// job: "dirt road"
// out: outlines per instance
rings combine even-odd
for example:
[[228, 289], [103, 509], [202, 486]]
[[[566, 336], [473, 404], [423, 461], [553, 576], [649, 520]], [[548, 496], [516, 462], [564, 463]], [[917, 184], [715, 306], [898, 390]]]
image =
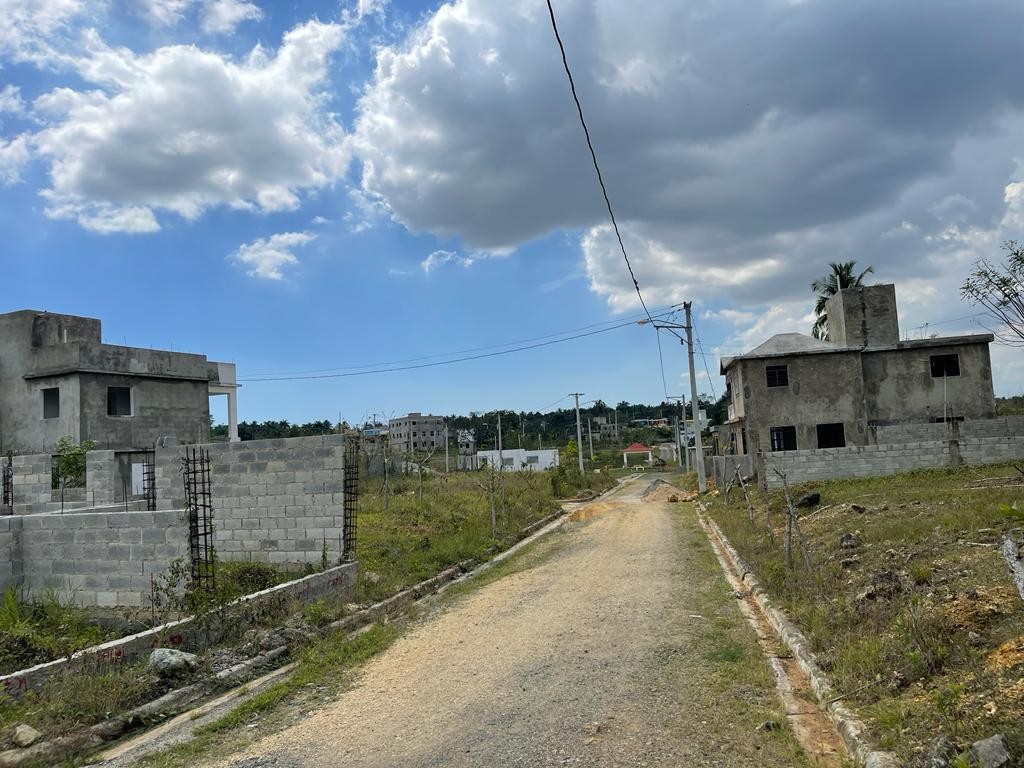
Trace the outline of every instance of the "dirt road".
[[217, 763], [221, 766], [305, 768], [333, 765], [355, 767], [512, 766], [803, 766], [804, 760], [787, 729], [757, 729], [765, 720], [782, 720], [765, 663], [688, 505], [641, 500], [648, 478], [623, 486], [521, 556], [519, 570], [449, 600], [363, 669], [353, 686], [335, 700], [293, 726], [255, 742], [246, 752]]

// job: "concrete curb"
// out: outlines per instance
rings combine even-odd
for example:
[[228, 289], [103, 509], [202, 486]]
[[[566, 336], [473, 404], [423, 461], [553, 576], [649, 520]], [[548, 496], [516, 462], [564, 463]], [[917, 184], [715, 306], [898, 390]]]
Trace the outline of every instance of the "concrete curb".
[[850, 754], [866, 768], [899, 768], [902, 764], [894, 753], [875, 750], [865, 735], [867, 731], [865, 724], [840, 701], [834, 700], [838, 693], [818, 664], [809, 641], [784, 613], [772, 604], [769, 596], [751, 569], [718, 526], [706, 513], [706, 508], [697, 500], [698, 520], [708, 537], [716, 539], [732, 568], [757, 602], [778, 636], [790, 651], [802, 670], [806, 674], [820, 706], [834, 722]]

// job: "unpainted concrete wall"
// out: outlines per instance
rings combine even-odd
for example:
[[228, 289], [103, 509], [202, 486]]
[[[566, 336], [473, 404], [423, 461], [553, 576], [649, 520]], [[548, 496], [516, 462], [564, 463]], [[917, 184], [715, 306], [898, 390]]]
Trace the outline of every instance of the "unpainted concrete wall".
[[[990, 419], [996, 415], [989, 347], [987, 342], [973, 344], [919, 347], [871, 351], [863, 353], [864, 389], [868, 419], [882, 424], [912, 421], [926, 421], [946, 415], [972, 419]], [[959, 354], [960, 376], [933, 379], [930, 368], [930, 357], [945, 354]]]
[[92, 511], [61, 514], [40, 514], [0, 518], [0, 552], [7, 548], [11, 567], [0, 570], [0, 589], [13, 585], [29, 596], [50, 588], [82, 607], [141, 607], [151, 589], [151, 575], [165, 573], [175, 559], [188, 557], [188, 528], [182, 512], [170, 510], [161, 512], [126, 512], [119, 509], [114, 511]]
[[[172, 436], [183, 442], [203, 443], [209, 441], [209, 386], [207, 381], [189, 381], [103, 374], [81, 374], [80, 381], [82, 412], [82, 434], [97, 442], [97, 448], [110, 448], [144, 450], [153, 448], [159, 437]], [[132, 388], [133, 415], [129, 417], [107, 416], [107, 388], [111, 386], [123, 386]]]
[[[343, 497], [345, 438], [342, 434], [310, 437], [212, 444], [197, 447], [209, 451], [215, 526], [215, 543], [221, 559], [281, 563], [319, 563], [326, 543], [328, 561], [336, 563], [343, 553], [344, 502]], [[180, 472], [182, 456], [193, 447], [157, 448], [156, 457], [157, 506], [184, 509], [184, 488]]]
[[899, 331], [895, 287], [892, 283], [843, 289], [830, 298], [826, 305], [829, 329], [828, 338], [831, 342], [846, 346], [856, 347], [893, 345], [899, 341]]
[[957, 440], [937, 440], [802, 451], [766, 453], [766, 479], [769, 487], [781, 487], [782, 479], [771, 469], [772, 465], [786, 474], [788, 483], [794, 483], [846, 477], [871, 477], [895, 474], [923, 468], [936, 468], [1004, 462], [1024, 458], [1024, 434], [996, 437], [970, 437]]
[[[737, 361], [737, 366], [742, 368], [743, 398], [745, 404], [748, 452], [753, 452], [758, 445], [763, 451], [770, 448], [770, 426], [796, 426], [798, 449], [817, 448], [816, 425], [820, 423], [844, 423], [847, 445], [866, 443], [861, 371], [858, 352], [851, 352]], [[768, 387], [765, 372], [766, 365], [788, 365], [788, 387]]]

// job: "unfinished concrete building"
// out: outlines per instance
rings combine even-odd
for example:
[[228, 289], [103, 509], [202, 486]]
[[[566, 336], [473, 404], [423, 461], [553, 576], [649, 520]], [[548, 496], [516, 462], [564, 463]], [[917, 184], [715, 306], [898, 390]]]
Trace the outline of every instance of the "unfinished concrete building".
[[229, 432], [232, 440], [238, 440], [235, 365], [210, 361], [203, 355], [103, 344], [99, 319], [25, 310], [0, 315], [0, 453], [35, 454], [53, 451], [60, 436], [69, 436], [76, 442], [92, 439], [100, 449], [123, 451], [151, 450], [159, 439], [171, 437], [173, 441], [198, 443], [210, 440], [210, 396], [222, 395], [228, 398]]
[[[843, 289], [828, 301], [829, 338], [822, 341], [800, 333], [777, 334], [746, 354], [722, 359], [720, 372], [727, 378], [728, 422], [717, 431], [719, 453], [733, 455], [771, 455], [791, 466], [808, 451], [832, 451], [896, 443], [911, 425], [921, 425], [930, 436], [960, 435], [962, 429], [990, 438], [996, 413], [989, 345], [993, 340], [991, 333], [900, 341], [895, 288], [890, 284]], [[1000, 421], [998, 431], [1010, 438], [1018, 437], [1016, 425]], [[880, 467], [863, 465], [850, 464], [866, 474]], [[831, 462], [832, 471], [838, 471], [839, 462]], [[973, 426], [980, 421], [985, 429]]]
[[446, 434], [445, 418], [416, 412], [389, 420], [388, 430], [391, 450], [397, 455], [421, 455], [444, 449]]

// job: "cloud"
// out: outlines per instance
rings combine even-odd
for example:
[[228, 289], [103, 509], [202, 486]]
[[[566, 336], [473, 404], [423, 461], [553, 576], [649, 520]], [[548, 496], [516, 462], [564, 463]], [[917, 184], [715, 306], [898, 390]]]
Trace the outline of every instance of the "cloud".
[[180, 22], [195, 0], [141, 0], [138, 7], [143, 13], [155, 26], [171, 26]]
[[307, 232], [286, 232], [272, 235], [268, 238], [261, 238], [240, 246], [231, 258], [249, 268], [247, 274], [253, 277], [272, 280], [283, 280], [282, 268], [297, 264], [299, 260], [294, 254], [294, 250], [311, 242], [317, 236]]
[[203, 31], [209, 34], [228, 34], [233, 33], [236, 27], [244, 21], [253, 21], [261, 19], [263, 15], [262, 11], [256, 4], [243, 0], [206, 0], [201, 16], [201, 24]]
[[0, 91], [0, 114], [5, 113], [20, 115], [24, 110], [24, 103], [21, 97], [19, 88], [13, 84], [9, 84]]
[[[943, 2], [939, 14], [930, 0], [780, 3], [775, 0], [699, 0], [693, 3], [656, 0], [639, 7], [607, 0], [568, 0], [559, 6], [559, 22], [595, 146], [638, 278], [651, 302], [717, 298], [752, 307], [810, 298], [809, 283], [835, 259], [874, 264], [879, 279], [944, 281], [960, 262], [936, 236], [952, 224], [966, 231], [1002, 233], [1005, 184], [1022, 180], [1014, 163], [1024, 131], [1024, 84], [1013, 56], [1015, 30], [1024, 26], [1024, 5], [1008, 0], [980, 0], [969, 5]], [[591, 287], [620, 312], [636, 307], [636, 298], [607, 218], [544, 7], [528, 0], [457, 0], [442, 5], [401, 43], [380, 48], [375, 75], [360, 100], [352, 141], [362, 165], [361, 190], [409, 230], [459, 238], [471, 249], [513, 248], [558, 229], [578, 230]]]
[[138, 220], [136, 215], [120, 217], [117, 212], [149, 212], [148, 218], [156, 222], [158, 212], [171, 212], [193, 221], [209, 208], [219, 206], [267, 212], [297, 209], [303, 192], [330, 186], [341, 177], [348, 163], [344, 131], [326, 107], [323, 94], [330, 55], [344, 42], [342, 26], [311, 21], [289, 30], [275, 53], [256, 47], [241, 61], [191, 46], [167, 46], [144, 55], [106, 45], [93, 33], [88, 40], [88, 54], [76, 61], [80, 76], [92, 86], [87, 89], [58, 88], [36, 99], [34, 107], [49, 123], [33, 139], [37, 155], [49, 163], [48, 214], [58, 218], [76, 218], [84, 226], [99, 215], [107, 222]]
[[28, 134], [23, 134], [7, 141], [0, 138], [0, 184], [7, 185], [13, 185], [21, 180], [21, 171], [30, 159], [29, 138]]
[[60, 57], [61, 41], [67, 33], [73, 21], [87, 14], [94, 4], [86, 0], [0, 0], [0, 57], [6, 57], [18, 62], [33, 62], [41, 65]]
[[431, 271], [445, 264], [453, 264], [465, 267], [471, 266], [474, 262], [474, 257], [461, 256], [457, 252], [442, 250], [436, 250], [427, 256], [421, 263], [421, 267], [428, 276]]

